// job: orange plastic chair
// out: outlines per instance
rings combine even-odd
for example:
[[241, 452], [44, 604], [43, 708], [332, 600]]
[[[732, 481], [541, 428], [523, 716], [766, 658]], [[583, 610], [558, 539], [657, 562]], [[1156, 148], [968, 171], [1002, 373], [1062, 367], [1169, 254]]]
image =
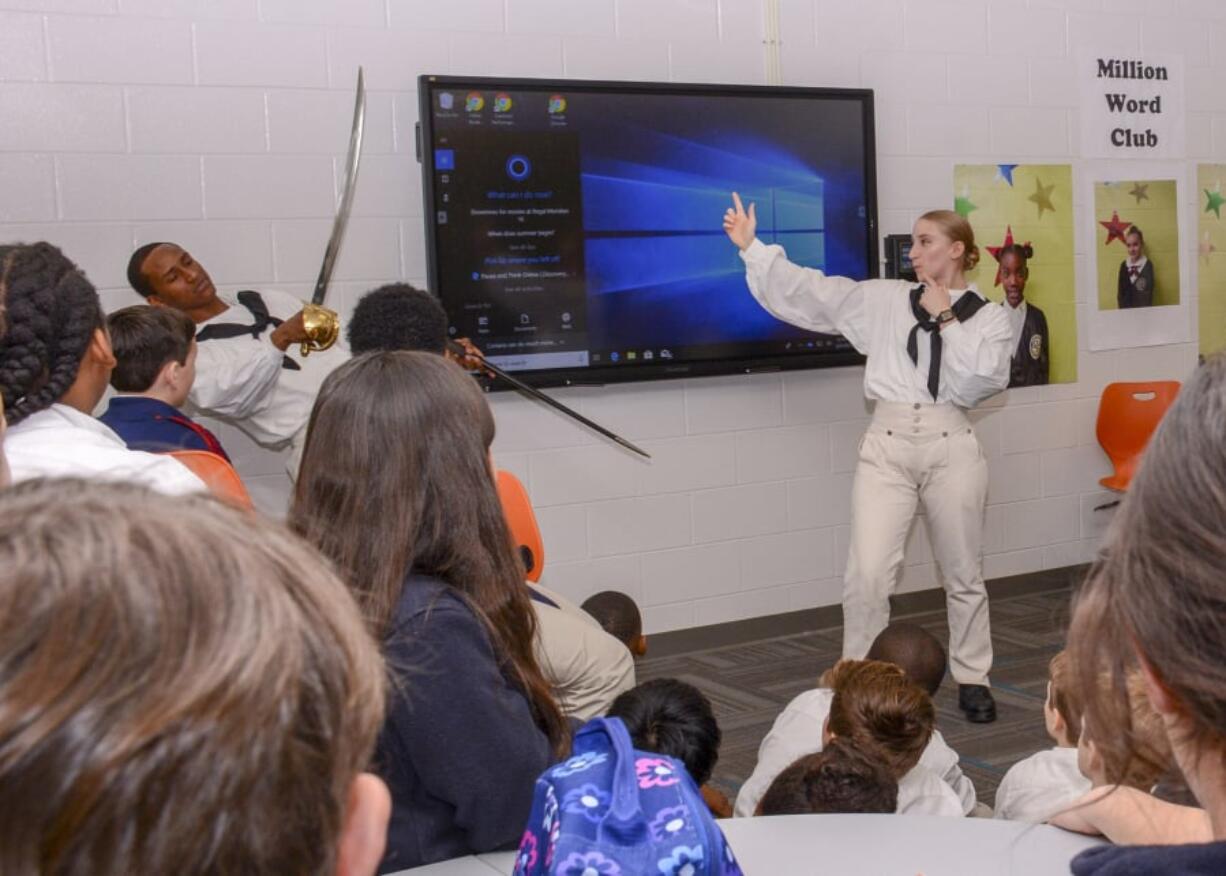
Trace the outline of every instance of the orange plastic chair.
[[1097, 439], [1114, 466], [1114, 473], [1099, 480], [1102, 486], [1117, 492], [1126, 491], [1137, 469], [1147, 444], [1165, 413], [1175, 399], [1182, 385], [1177, 381], [1111, 383], [1106, 386], [1100, 400], [1096, 429]]
[[241, 479], [231, 464], [221, 457], [213, 453], [199, 450], [179, 450], [170, 452], [166, 455], [172, 456], [198, 476], [207, 485], [214, 496], [234, 506], [248, 510], [254, 507], [250, 496]]
[[524, 562], [527, 580], [539, 583], [545, 562], [543, 542], [533, 509], [524, 485], [515, 475], [508, 471], [498, 470], [496, 476], [497, 489], [514, 543], [518, 549]]

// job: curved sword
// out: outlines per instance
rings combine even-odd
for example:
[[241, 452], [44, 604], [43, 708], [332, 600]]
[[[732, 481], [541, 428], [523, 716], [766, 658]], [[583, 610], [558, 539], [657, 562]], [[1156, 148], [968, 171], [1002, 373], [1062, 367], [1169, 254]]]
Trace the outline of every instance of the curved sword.
[[363, 137], [365, 110], [365, 93], [363, 69], [359, 67], [357, 81], [354, 111], [343, 185], [332, 228], [311, 301], [314, 305], [322, 305], [325, 298], [330, 280], [344, 234], [355, 191]]
[[610, 439], [625, 448], [646, 458], [652, 458], [649, 453], [608, 429], [602, 426], [538, 389], [520, 381], [486, 359], [483, 354], [476, 353], [449, 339], [445, 342], [449, 350], [462, 359], [467, 358], [476, 359], [482, 367], [509, 384], [518, 391], [550, 406]]

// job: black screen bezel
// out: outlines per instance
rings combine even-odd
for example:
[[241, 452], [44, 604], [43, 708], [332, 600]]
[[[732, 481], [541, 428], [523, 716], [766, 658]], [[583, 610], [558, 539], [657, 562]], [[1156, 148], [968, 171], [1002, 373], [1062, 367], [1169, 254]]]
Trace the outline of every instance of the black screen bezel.
[[[427, 282], [429, 291], [445, 304], [440, 293], [437, 272], [437, 244], [434, 221], [435, 181], [432, 118], [434, 90], [497, 90], [538, 89], [545, 91], [693, 96], [720, 96], [805, 97], [859, 101], [862, 107], [864, 155], [868, 280], [880, 276], [873, 90], [867, 89], [643, 82], [625, 81], [451, 76], [423, 74], [418, 77], [419, 117], [417, 156], [422, 168], [422, 190], [427, 262]], [[640, 362], [633, 365], [605, 365], [574, 368], [515, 371], [513, 377], [535, 387], [586, 386], [664, 379], [839, 367], [864, 363], [864, 357], [854, 351], [808, 354], [726, 356], [719, 359], [689, 362]], [[507, 389], [503, 381], [487, 382], [487, 389]]]

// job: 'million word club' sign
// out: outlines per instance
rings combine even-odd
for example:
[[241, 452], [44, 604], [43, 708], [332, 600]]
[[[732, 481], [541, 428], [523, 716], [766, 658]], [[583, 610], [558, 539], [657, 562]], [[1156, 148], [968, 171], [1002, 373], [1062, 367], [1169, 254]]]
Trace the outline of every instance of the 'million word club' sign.
[[1119, 57], [1105, 52], [1081, 55], [1079, 74], [1081, 87], [1082, 155], [1088, 158], [1183, 158], [1185, 149], [1184, 77], [1182, 57], [1177, 55], [1153, 55], [1143, 59]]

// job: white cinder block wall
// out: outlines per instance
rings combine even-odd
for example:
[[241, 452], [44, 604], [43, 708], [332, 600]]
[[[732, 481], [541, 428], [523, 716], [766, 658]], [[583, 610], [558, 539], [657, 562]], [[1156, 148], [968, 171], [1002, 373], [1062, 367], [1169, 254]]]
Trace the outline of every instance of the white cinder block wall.
[[[171, 238], [195, 251], [222, 287], [278, 287], [307, 296], [317, 271], [342, 169], [356, 65], [365, 64], [369, 92], [366, 150], [358, 195], [332, 295], [343, 312], [367, 288], [398, 277], [422, 284], [425, 268], [419, 169], [414, 157], [415, 77], [421, 72], [764, 83], [763, 0], [0, 0], [0, 240], [52, 239], [79, 261], [113, 308], [136, 300], [123, 279], [127, 255], [136, 243]], [[867, 420], [859, 368], [659, 383], [559, 392], [565, 401], [650, 449], [653, 463], [632, 458], [551, 412], [514, 396], [496, 396], [497, 459], [526, 480], [545, 532], [548, 583], [577, 599], [610, 586], [636, 596], [652, 632], [836, 603], [847, 544], [850, 481], [857, 440]], [[949, 203], [955, 162], [1064, 162], [1076, 159], [1078, 130], [1073, 58], [1080, 46], [1094, 44], [1125, 56], [1140, 51], [1181, 52], [1188, 66], [1188, 160], [1226, 160], [1226, 56], [1210, 49], [1226, 41], [1226, 2], [1201, 0], [781, 0], [783, 77], [786, 84], [873, 87], [877, 95], [878, 188], [882, 233], [906, 232], [920, 211]], [[1093, 438], [1097, 395], [1111, 379], [1183, 378], [1196, 362], [1194, 344], [1091, 354], [1082, 343], [1079, 384], [1008, 392], [974, 415], [992, 467], [984, 566], [989, 577], [1086, 561], [1105, 522], [1097, 480], [1108, 468]], [[232, 429], [220, 431], [264, 507], [283, 510], [288, 492], [280, 456], [260, 450]], [[922, 524], [909, 542], [904, 588], [933, 587], [936, 574]], [[1081, 258], [1077, 293], [1082, 339], [1091, 296], [1089, 265]]]

